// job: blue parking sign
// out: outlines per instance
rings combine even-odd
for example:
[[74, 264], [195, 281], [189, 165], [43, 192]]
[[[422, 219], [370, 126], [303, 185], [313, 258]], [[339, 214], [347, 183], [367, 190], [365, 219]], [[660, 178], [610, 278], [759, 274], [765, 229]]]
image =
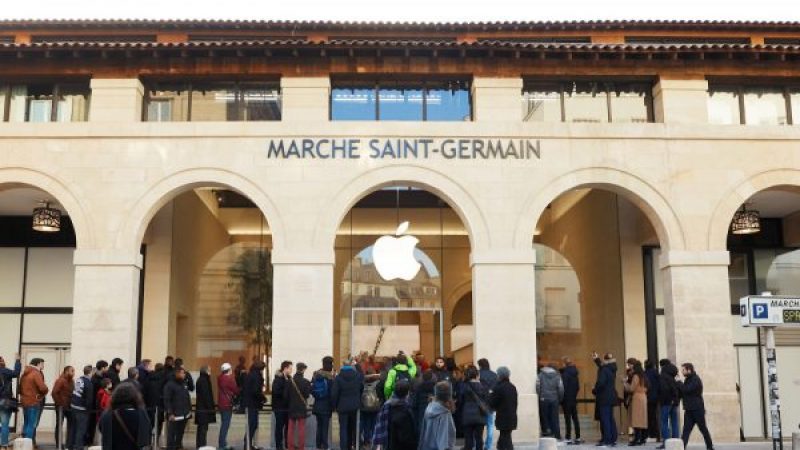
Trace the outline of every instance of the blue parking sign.
[[765, 303], [753, 303], [752, 306], [753, 311], [751, 316], [755, 319], [769, 319], [769, 305]]

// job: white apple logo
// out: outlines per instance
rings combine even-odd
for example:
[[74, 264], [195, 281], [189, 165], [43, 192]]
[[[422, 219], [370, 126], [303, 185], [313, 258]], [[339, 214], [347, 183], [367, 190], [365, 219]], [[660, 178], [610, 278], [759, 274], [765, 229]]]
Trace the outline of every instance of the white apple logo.
[[395, 232], [395, 236], [387, 235], [380, 237], [375, 243], [372, 250], [373, 262], [380, 276], [385, 280], [390, 281], [398, 278], [407, 281], [412, 280], [421, 268], [421, 264], [414, 258], [414, 250], [419, 241], [415, 236], [407, 235], [400, 237], [394, 237], [403, 235], [407, 230], [409, 226], [409, 222], [407, 221], [400, 224]]

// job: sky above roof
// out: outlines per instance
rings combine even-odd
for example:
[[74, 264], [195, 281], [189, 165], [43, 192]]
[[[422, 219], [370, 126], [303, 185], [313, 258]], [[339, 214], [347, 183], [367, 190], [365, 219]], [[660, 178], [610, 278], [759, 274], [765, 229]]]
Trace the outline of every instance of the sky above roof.
[[540, 0], [223, 0], [32, 0], [3, 2], [0, 19], [79, 19], [102, 18], [141, 19], [242, 19], [265, 20], [337, 20], [360, 21], [482, 21], [505, 20], [529, 21], [553, 20], [656, 19], [715, 20], [743, 20], [800, 21], [800, 0]]

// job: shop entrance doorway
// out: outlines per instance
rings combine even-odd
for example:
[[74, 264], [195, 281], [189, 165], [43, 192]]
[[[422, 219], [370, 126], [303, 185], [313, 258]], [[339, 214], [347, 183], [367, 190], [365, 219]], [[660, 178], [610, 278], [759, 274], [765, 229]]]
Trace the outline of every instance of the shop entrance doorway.
[[[23, 369], [34, 358], [42, 358], [44, 361], [44, 367], [43, 372], [45, 384], [51, 389], [55, 381], [61, 374], [62, 369], [69, 364], [70, 358], [70, 347], [62, 345], [53, 346], [43, 345], [22, 345], [20, 354], [23, 362]], [[52, 399], [49, 392], [47, 396], [48, 401], [46, 407], [42, 413], [37, 431], [50, 431], [55, 429], [56, 419], [55, 411], [51, 404]], [[22, 425], [23, 419], [22, 414], [17, 414], [16, 422], [17, 426], [17, 430], [22, 430]]]
[[410, 356], [419, 353], [430, 357], [443, 354], [444, 344], [444, 320], [441, 308], [407, 307], [396, 307], [376, 308], [354, 307], [351, 313], [352, 330], [350, 347], [355, 355], [361, 355], [365, 353], [379, 360], [388, 357], [393, 357], [401, 350]]

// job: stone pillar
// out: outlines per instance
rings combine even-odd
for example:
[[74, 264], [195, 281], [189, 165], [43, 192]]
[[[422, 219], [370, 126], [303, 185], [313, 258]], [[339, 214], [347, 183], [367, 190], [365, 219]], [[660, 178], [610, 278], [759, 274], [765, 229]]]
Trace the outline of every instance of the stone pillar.
[[489, 78], [475, 77], [472, 84], [473, 110], [473, 117], [476, 122], [522, 122], [522, 89], [523, 83], [521, 78]]
[[87, 364], [93, 364], [100, 359], [110, 360], [115, 357], [121, 357], [127, 366], [134, 363], [137, 343], [137, 313], [139, 301], [140, 272], [142, 265], [142, 255], [113, 250], [77, 249], [74, 256], [75, 270], [71, 357], [72, 363], [77, 369]]
[[328, 122], [329, 118], [330, 88], [330, 79], [326, 77], [281, 77], [282, 121]]
[[655, 121], [662, 123], [691, 124], [708, 124], [708, 82], [704, 80], [678, 80], [660, 79], [653, 89], [653, 100]]
[[740, 412], [736, 390], [737, 372], [734, 349], [728, 275], [729, 256], [727, 251], [670, 251], [663, 254], [661, 264], [664, 271], [666, 335], [669, 358], [678, 365], [688, 362], [693, 364], [704, 385], [704, 396], [709, 428], [716, 442], [739, 442]]
[[174, 349], [169, 349], [171, 316], [170, 308], [172, 267], [174, 202], [169, 202], [157, 212], [151, 221], [144, 239], [146, 249], [144, 269], [145, 277], [143, 311], [141, 354], [156, 361], [162, 361], [168, 354], [174, 354]]
[[535, 250], [529, 250], [473, 252], [471, 259], [473, 278], [474, 359], [487, 358], [494, 369], [503, 365], [510, 369], [512, 382], [516, 385], [519, 394], [518, 419], [519, 427], [514, 437], [517, 442], [532, 442], [539, 438], [538, 399], [535, 390], [536, 360], [537, 351], [536, 336], [535, 275]]
[[323, 356], [333, 356], [333, 278], [334, 258], [332, 249], [328, 252], [287, 251], [275, 249], [272, 254], [273, 274], [273, 322], [272, 371], [278, 368], [281, 361], [305, 362], [312, 370], [319, 369]]
[[89, 122], [122, 122], [126, 123], [142, 121], [142, 114], [144, 89], [142, 84], [137, 78], [123, 79], [101, 79], [93, 78], [90, 83], [91, 95]]

